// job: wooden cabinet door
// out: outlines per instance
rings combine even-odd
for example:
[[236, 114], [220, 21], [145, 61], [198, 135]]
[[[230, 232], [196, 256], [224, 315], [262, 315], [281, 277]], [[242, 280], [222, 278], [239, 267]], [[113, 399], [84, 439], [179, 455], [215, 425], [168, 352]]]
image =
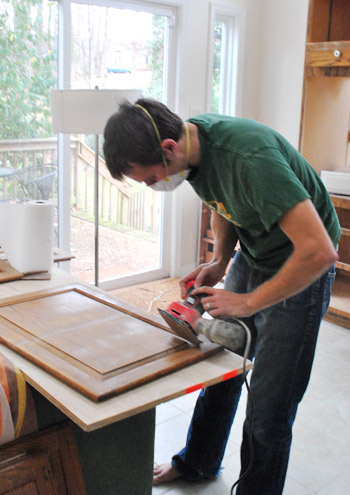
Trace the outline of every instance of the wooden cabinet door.
[[167, 326], [162, 318], [143, 311], [96, 289], [76, 284], [0, 300], [0, 341], [61, 379], [94, 400], [99, 400], [121, 393], [200, 360], [223, 348], [207, 342], [196, 347], [175, 336]]
[[29, 435], [18, 440], [2, 446], [0, 450], [0, 495], [86, 495], [80, 463], [76, 449], [74, 436], [69, 422], [64, 424], [35, 434]]

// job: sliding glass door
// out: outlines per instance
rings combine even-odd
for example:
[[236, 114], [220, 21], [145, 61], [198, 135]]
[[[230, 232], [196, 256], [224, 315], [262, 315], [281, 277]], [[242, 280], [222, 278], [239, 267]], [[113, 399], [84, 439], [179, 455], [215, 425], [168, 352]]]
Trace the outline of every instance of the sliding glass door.
[[[78, 0], [70, 5], [71, 23], [70, 89], [140, 89], [143, 95], [168, 103], [169, 53], [173, 34], [170, 29], [173, 11], [159, 7], [155, 10], [142, 4], [97, 1], [88, 3]], [[130, 180], [120, 182], [112, 179], [104, 163], [102, 149], [102, 135], [99, 141], [99, 209], [98, 274], [99, 284], [106, 288], [112, 288], [167, 275], [167, 254], [170, 249], [164, 249], [165, 229], [167, 210], [162, 195]], [[70, 138], [71, 153], [70, 182], [70, 250], [74, 258], [71, 262], [71, 273], [89, 282], [95, 280], [94, 194], [95, 137], [88, 135], [75, 135]]]

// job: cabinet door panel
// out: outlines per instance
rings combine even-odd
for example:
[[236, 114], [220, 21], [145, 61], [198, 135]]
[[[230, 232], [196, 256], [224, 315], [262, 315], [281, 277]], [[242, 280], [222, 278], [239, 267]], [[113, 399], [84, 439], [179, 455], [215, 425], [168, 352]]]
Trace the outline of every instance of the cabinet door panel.
[[222, 349], [217, 345], [205, 343], [195, 347], [176, 337], [164, 323], [161, 318], [143, 311], [98, 290], [76, 284], [76, 285], [19, 296], [2, 301], [0, 305], [0, 341], [17, 351], [93, 399], [98, 400], [118, 394], [200, 360]]

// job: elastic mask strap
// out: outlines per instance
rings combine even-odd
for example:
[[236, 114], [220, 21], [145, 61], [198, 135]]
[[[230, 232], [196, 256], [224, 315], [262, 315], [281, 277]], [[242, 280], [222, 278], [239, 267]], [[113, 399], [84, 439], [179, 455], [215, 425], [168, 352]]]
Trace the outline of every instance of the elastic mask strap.
[[185, 155], [186, 167], [183, 171], [182, 169], [181, 173], [180, 173], [182, 177], [184, 176], [187, 169], [189, 160], [190, 144], [190, 137], [189, 130], [187, 122], [185, 125], [186, 135], [186, 150]]
[[[144, 111], [151, 121], [156, 134], [161, 148], [161, 152], [164, 166], [166, 171], [167, 176], [168, 176], [168, 164], [167, 164], [165, 156], [161, 146], [161, 137], [157, 126], [152, 116], [147, 110], [147, 109], [142, 106], [139, 104], [135, 104], [135, 105]], [[165, 180], [170, 180], [166, 176]]]

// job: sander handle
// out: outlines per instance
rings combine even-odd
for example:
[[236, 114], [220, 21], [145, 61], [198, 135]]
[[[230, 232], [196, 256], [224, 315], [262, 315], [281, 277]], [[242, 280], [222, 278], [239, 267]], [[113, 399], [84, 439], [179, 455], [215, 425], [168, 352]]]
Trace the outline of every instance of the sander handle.
[[187, 296], [181, 304], [182, 304], [190, 308], [194, 309], [201, 315], [205, 312], [204, 308], [201, 302], [202, 297], [204, 297], [208, 295], [209, 294], [203, 293], [195, 296], [191, 295], [191, 293], [194, 289], [195, 280], [191, 280], [186, 284]]

